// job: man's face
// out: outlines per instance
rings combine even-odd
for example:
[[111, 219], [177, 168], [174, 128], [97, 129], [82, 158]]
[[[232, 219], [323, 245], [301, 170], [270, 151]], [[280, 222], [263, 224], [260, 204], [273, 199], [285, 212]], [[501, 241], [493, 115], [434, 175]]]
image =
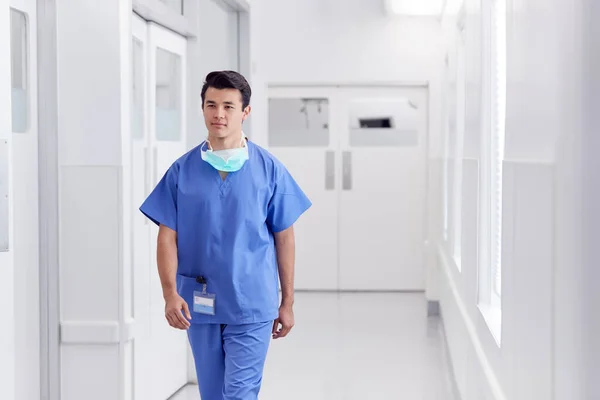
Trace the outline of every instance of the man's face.
[[203, 108], [203, 112], [206, 126], [211, 136], [219, 138], [225, 138], [235, 134], [240, 134], [242, 123], [248, 116], [250, 112], [250, 105], [243, 110], [242, 97], [241, 92], [236, 89], [217, 89], [210, 87], [206, 90]]

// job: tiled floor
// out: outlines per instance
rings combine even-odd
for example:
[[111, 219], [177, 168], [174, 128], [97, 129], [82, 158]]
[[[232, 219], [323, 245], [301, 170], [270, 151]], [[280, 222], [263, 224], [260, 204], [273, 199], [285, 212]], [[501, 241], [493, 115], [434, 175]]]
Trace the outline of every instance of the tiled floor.
[[[289, 337], [272, 342], [266, 365], [260, 400], [454, 400], [446, 361], [444, 343], [439, 319], [426, 317], [426, 301], [423, 294], [327, 294], [297, 293], [295, 307], [296, 325]], [[188, 386], [171, 400], [199, 400], [198, 386]]]

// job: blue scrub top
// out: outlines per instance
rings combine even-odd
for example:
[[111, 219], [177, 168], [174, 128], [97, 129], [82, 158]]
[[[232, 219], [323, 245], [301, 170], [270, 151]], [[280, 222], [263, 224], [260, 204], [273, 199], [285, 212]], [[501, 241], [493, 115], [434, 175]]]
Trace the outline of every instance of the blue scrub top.
[[[200, 157], [204, 142], [174, 162], [153, 191], [141, 206], [140, 211], [157, 225], [165, 225], [177, 232], [178, 259], [177, 286], [178, 292], [189, 305], [193, 323], [242, 324], [270, 321], [277, 318], [279, 306], [278, 271], [273, 233], [288, 229], [312, 204], [284, 166], [267, 151], [254, 143], [248, 142], [249, 158], [240, 170], [228, 174], [224, 181], [216, 170]], [[207, 293], [215, 295], [215, 316], [192, 312], [194, 291], [201, 291], [203, 286], [195, 281], [199, 275], [207, 279]]]

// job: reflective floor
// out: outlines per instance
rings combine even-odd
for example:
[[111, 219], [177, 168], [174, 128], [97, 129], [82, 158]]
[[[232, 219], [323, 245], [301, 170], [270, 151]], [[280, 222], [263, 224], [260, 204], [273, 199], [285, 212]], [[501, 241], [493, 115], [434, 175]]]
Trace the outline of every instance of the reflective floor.
[[[441, 325], [438, 318], [426, 318], [426, 301], [423, 294], [329, 294], [297, 293], [295, 306], [296, 326], [289, 337], [272, 342], [265, 370], [260, 400], [271, 400], [454, 400]], [[198, 386], [189, 386], [176, 395], [171, 400], [199, 400]]]

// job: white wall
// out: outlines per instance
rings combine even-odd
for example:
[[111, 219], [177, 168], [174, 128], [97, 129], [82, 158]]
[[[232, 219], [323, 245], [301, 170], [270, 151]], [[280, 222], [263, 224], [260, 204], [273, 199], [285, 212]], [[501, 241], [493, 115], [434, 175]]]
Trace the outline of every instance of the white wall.
[[383, 2], [368, 0], [334, 0], [330, 1], [308, 0], [299, 2], [290, 0], [264, 0], [257, 3], [263, 14], [261, 36], [262, 55], [261, 59], [268, 83], [365, 83], [411, 81], [428, 81], [437, 77], [440, 60], [441, 29], [435, 18], [414, 19], [388, 16], [384, 13]]
[[[441, 306], [458, 386], [464, 400], [494, 399], [589, 400], [583, 394], [582, 332], [585, 328], [582, 298], [579, 294], [582, 287], [581, 240], [581, 170], [579, 165], [581, 133], [580, 118], [582, 82], [580, 76], [582, 54], [580, 24], [581, 0], [546, 0], [508, 1], [508, 101], [503, 207], [502, 344], [497, 345], [478, 307], [478, 274], [477, 251], [478, 231], [477, 210], [480, 160], [479, 139], [488, 110], [478, 108], [481, 93], [487, 94], [482, 85], [481, 62], [486, 46], [481, 40], [482, 16], [489, 12], [490, 1], [466, 0], [467, 66], [476, 80], [467, 90], [467, 128], [464, 145], [462, 201], [462, 271], [456, 268], [438, 233]], [[447, 19], [451, 28], [449, 32], [455, 32], [451, 19]]]
[[191, 148], [197, 145], [206, 138], [207, 133], [201, 107], [201, 90], [206, 76], [209, 72], [217, 70], [232, 70], [239, 71], [240, 62], [238, 49], [239, 35], [238, 12], [232, 9], [221, 0], [195, 1], [187, 12], [194, 17], [193, 24], [198, 33], [198, 38], [188, 41], [188, 63], [189, 67], [188, 92], [189, 111], [188, 122], [188, 147]]
[[99, 3], [95, 1], [81, 1], [74, 3], [56, 3], [58, 63], [58, 98], [60, 266], [61, 399], [129, 399], [132, 383], [132, 340], [130, 306], [132, 292], [126, 285], [130, 270], [128, 249], [123, 239], [130, 237], [125, 209], [128, 205], [128, 165], [123, 162], [128, 159], [130, 85], [131, 1], [110, 0]]

